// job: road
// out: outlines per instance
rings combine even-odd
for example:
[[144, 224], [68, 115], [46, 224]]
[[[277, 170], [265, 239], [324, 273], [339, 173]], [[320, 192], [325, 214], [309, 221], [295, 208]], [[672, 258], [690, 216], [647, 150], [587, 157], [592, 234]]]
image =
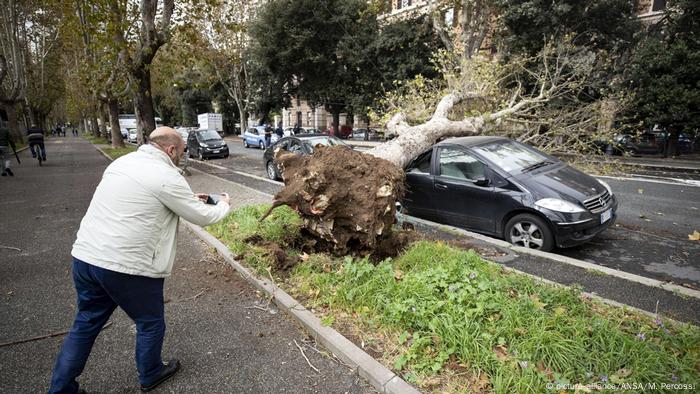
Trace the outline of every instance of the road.
[[[661, 177], [644, 178], [632, 176], [623, 178], [615, 177], [599, 177], [610, 184], [619, 201], [618, 218], [616, 224], [588, 243], [575, 248], [554, 250], [556, 253], [651, 278], [700, 288], [700, 242], [688, 240], [688, 235], [700, 230], [700, 182], [695, 181], [667, 180]], [[245, 149], [239, 139], [227, 139], [231, 153], [229, 158], [206, 161], [207, 165], [192, 163], [196, 168], [271, 194], [276, 193], [281, 187], [280, 183], [267, 182], [262, 156], [263, 151], [258, 149]], [[674, 174], [674, 178], [683, 178], [684, 174]]]

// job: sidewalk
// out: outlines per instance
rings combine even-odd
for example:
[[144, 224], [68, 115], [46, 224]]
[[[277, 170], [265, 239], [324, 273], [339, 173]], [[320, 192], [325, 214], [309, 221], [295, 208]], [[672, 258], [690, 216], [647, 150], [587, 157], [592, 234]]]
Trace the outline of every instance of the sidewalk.
[[[181, 225], [178, 241], [178, 252], [172, 275], [165, 283], [167, 331], [163, 355], [181, 358], [183, 370], [155, 392], [198, 393], [370, 393], [374, 391], [356, 372], [342, 365], [314, 343], [273, 304], [266, 310], [267, 300], [188, 230]], [[26, 150], [19, 154], [23, 164], [13, 166], [16, 177], [0, 179], [0, 260], [0, 385], [0, 393], [43, 392], [47, 390], [53, 363], [63, 340], [63, 335], [6, 345], [11, 342], [63, 332], [70, 327], [75, 311], [75, 295], [71, 277], [70, 250], [80, 223], [108, 161], [90, 144], [82, 139], [68, 137], [64, 139], [47, 139], [47, 161], [41, 169]], [[134, 323], [119, 309], [98, 338], [81, 380], [81, 387], [90, 392], [140, 392], [134, 362]], [[270, 198], [236, 185], [214, 183], [210, 176], [199, 173], [189, 178], [197, 192], [228, 191], [236, 204], [261, 203]], [[302, 347], [309, 360], [321, 373], [316, 372], [308, 365], [297, 345]]]

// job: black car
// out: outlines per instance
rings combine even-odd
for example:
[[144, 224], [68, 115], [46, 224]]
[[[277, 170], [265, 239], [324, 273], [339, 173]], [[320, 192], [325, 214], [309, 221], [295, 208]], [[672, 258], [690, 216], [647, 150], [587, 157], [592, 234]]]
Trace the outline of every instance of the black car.
[[506, 138], [480, 136], [448, 139], [436, 144], [410, 162], [406, 168], [406, 194], [401, 203], [406, 214], [498, 237], [517, 245], [547, 251], [557, 247], [570, 247], [586, 242], [611, 225], [616, 220], [617, 200], [607, 184], [581, 172], [556, 159], [529, 146]]
[[215, 130], [209, 130], [204, 129], [198, 130], [190, 131], [187, 140], [187, 151], [190, 158], [195, 157], [201, 160], [216, 157], [220, 157], [227, 158], [229, 155], [229, 148], [221, 136]]
[[311, 155], [314, 151], [314, 147], [318, 145], [331, 146], [341, 145], [352, 149], [337, 137], [331, 136], [324, 134], [297, 134], [293, 136], [284, 137], [266, 149], [263, 155], [263, 160], [268, 178], [275, 180], [281, 179], [280, 172], [274, 160], [274, 154], [277, 149], [283, 149], [295, 153], [305, 155]]

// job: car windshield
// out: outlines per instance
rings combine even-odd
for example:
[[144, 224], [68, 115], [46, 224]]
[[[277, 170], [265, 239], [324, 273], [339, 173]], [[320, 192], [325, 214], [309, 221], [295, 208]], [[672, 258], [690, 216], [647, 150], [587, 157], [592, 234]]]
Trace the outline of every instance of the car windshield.
[[198, 131], [198, 134], [200, 138], [204, 141], [213, 140], [217, 140], [221, 139], [221, 138], [217, 132], [213, 130], [204, 130], [202, 131]]
[[320, 144], [321, 145], [328, 146], [347, 145], [339, 139], [335, 137], [331, 136], [319, 136], [317, 137], [309, 138], [303, 140], [311, 146], [313, 151], [313, 147]]
[[514, 141], [499, 141], [499, 142], [473, 147], [472, 149], [489, 160], [508, 173], [517, 173], [522, 172], [529, 168], [535, 168], [532, 166], [545, 162], [550, 162], [549, 158], [533, 149], [523, 145]]

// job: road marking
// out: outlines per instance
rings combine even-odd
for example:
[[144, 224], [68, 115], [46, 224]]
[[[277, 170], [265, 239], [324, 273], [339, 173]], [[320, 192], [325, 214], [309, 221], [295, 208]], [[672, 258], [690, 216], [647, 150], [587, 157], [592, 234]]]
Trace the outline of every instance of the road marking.
[[635, 175], [635, 177], [627, 177], [605, 176], [594, 176], [597, 178], [611, 179], [625, 181], [633, 181], [653, 183], [673, 185], [689, 186], [694, 187], [700, 187], [700, 181], [696, 180], [681, 179], [675, 178], [663, 178], [650, 176], [640, 175]]
[[283, 182], [275, 181], [263, 177], [234, 170], [230, 168], [210, 163], [207, 163], [199, 160], [193, 159], [189, 159], [194, 162], [195, 162], [218, 169], [232, 172], [236, 174], [248, 177], [254, 179], [267, 182], [273, 184], [280, 186], [283, 186], [285, 184]]

